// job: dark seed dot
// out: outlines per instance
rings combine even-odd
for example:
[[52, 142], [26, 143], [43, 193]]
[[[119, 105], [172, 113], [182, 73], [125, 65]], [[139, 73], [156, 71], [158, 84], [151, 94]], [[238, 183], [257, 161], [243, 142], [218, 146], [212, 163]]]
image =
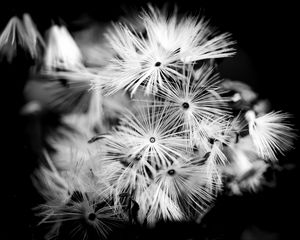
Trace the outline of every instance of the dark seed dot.
[[66, 79], [60, 79], [58, 80], [62, 86], [67, 88], [70, 87], [69, 81]]
[[199, 150], [197, 146], [195, 144], [193, 147], [193, 151], [195, 152], [199, 152]]
[[[137, 154], [134, 160], [137, 161], [141, 160], [142, 156], [141, 154]], [[150, 141], [151, 141], [151, 140], [150, 139]]]
[[208, 141], [210, 144], [214, 144], [216, 140], [216, 139], [213, 138], [209, 138]]
[[151, 137], [150, 140], [151, 143], [154, 143], [155, 142], [155, 138], [153, 137]]
[[161, 66], [161, 62], [156, 62], [155, 65], [155, 67], [160, 67]]
[[167, 173], [172, 176], [173, 175], [175, 174], [175, 170], [171, 169], [167, 172]]
[[90, 213], [88, 216], [88, 220], [93, 221], [96, 219], [96, 214], [94, 213]]
[[182, 106], [184, 109], [188, 109], [189, 107], [189, 103], [185, 102], [182, 104]]

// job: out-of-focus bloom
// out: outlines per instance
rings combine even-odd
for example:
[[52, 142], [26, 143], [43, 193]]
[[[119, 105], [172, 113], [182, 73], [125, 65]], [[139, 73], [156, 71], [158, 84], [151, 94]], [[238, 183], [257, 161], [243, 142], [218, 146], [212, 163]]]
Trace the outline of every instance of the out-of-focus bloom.
[[41, 57], [41, 49], [45, 47], [44, 41], [37, 29], [31, 18], [28, 14], [23, 14], [23, 23], [19, 18], [15, 17], [11, 18], [10, 20], [2, 32], [0, 36], [0, 55], [6, 57], [9, 62], [17, 55], [18, 45], [30, 54], [33, 59], [37, 59]]
[[225, 153], [229, 160], [227, 165], [221, 167], [223, 175], [231, 180], [226, 184], [233, 194], [237, 194], [239, 195], [246, 191], [257, 191], [261, 186], [264, 180], [264, 174], [268, 166], [266, 162], [260, 159], [255, 148], [253, 144], [250, 136], [249, 136], [238, 139], [240, 140], [236, 143], [233, 143], [225, 149]]
[[35, 183], [39, 188], [41, 193], [47, 202], [37, 207], [38, 214], [42, 219], [40, 223], [51, 225], [50, 232], [45, 236], [48, 240], [59, 236], [72, 237], [78, 236], [88, 240], [90, 236], [96, 237], [106, 238], [112, 227], [121, 222], [121, 220], [125, 221], [125, 218], [119, 213], [109, 204], [108, 195], [105, 191], [101, 191], [103, 185], [99, 185], [93, 172], [93, 167], [90, 163], [74, 157], [72, 166], [65, 170], [58, 172], [47, 154], [45, 156], [50, 169], [43, 167], [37, 172]]
[[248, 121], [249, 125], [249, 133], [257, 150], [260, 157], [267, 160], [277, 160], [276, 154], [279, 153], [283, 154], [290, 149], [291, 149], [292, 145], [293, 139], [295, 135], [291, 126], [288, 122], [289, 115], [285, 113], [279, 112], [271, 112], [261, 116], [256, 116], [255, 111], [248, 111], [245, 116]]
[[56, 69], [65, 70], [77, 70], [83, 68], [82, 59], [82, 55], [76, 43], [73, 38], [68, 31], [64, 26], [60, 26], [54, 25], [49, 29], [48, 35], [47, 46], [44, 58], [44, 65], [46, 69], [53, 70], [58, 70]]

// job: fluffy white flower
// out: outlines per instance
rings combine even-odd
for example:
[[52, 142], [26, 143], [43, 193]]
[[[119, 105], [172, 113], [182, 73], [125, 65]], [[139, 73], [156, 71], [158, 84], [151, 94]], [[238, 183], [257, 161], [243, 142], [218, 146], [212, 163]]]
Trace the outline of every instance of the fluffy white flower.
[[150, 226], [154, 226], [156, 222], [163, 220], [164, 221], [178, 221], [185, 220], [189, 221], [198, 215], [204, 213], [207, 208], [213, 199], [213, 195], [208, 187], [209, 178], [207, 178], [206, 169], [203, 162], [196, 158], [191, 158], [173, 164], [166, 168], [159, 170], [150, 185], [141, 194], [137, 195], [135, 199], [140, 208], [139, 219], [141, 222], [145, 222]]
[[226, 121], [225, 117], [229, 116], [225, 99], [220, 96], [223, 92], [222, 88], [219, 87], [218, 83], [219, 83], [217, 75], [213, 73], [213, 68], [206, 64], [197, 70], [195, 70], [192, 65], [183, 69], [184, 73], [186, 77], [173, 82], [173, 84], [170, 84], [168, 89], [159, 92], [158, 96], [165, 100], [168, 105], [170, 106], [168, 110], [168, 116], [173, 120], [174, 124], [183, 125], [183, 128], [189, 132], [189, 136], [192, 140], [197, 135], [205, 139], [208, 138], [209, 134], [218, 126], [224, 125]]
[[46, 236], [47, 239], [57, 238], [58, 236], [67, 238], [72, 237], [81, 237], [81, 239], [100, 238], [105, 239], [116, 225], [120, 225], [120, 222], [123, 220], [120, 214], [115, 211], [106, 201], [99, 196], [92, 193], [83, 193], [79, 191], [74, 191], [67, 202], [55, 205], [49, 204], [44, 204], [39, 207], [40, 212], [39, 215], [43, 217], [42, 221], [40, 223], [51, 225], [51, 230]]
[[185, 153], [187, 149], [187, 140], [183, 138], [183, 131], [180, 131], [180, 126], [175, 124], [171, 118], [167, 118], [168, 111], [166, 106], [158, 106], [155, 101], [152, 106], [148, 103], [143, 106], [137, 108], [135, 112], [128, 112], [122, 119], [122, 123], [120, 127], [118, 127], [118, 133], [120, 137], [127, 145], [131, 152], [132, 157], [141, 153], [142, 157], [148, 159], [155, 167], [159, 168], [163, 166], [168, 166], [174, 162], [176, 162], [178, 157], [184, 158]]
[[283, 154], [287, 151], [292, 148], [293, 139], [295, 135], [291, 126], [288, 122], [289, 116], [288, 114], [280, 112], [271, 112], [261, 116], [256, 116], [254, 111], [248, 111], [245, 116], [248, 121], [249, 125], [249, 133], [257, 150], [260, 157], [267, 160], [277, 160], [276, 154], [279, 153]]
[[208, 27], [208, 23], [203, 20], [199, 20], [195, 17], [184, 17], [179, 20], [175, 14], [170, 17], [168, 17], [162, 12], [149, 6], [149, 11], [145, 11], [141, 14], [141, 18], [144, 24], [144, 33], [134, 29], [134, 26], [114, 25], [114, 29], [108, 32], [106, 36], [115, 54], [111, 62], [110, 69], [108, 69], [108, 80], [105, 87], [108, 94], [111, 94], [121, 89], [129, 90], [133, 95], [140, 86], [145, 86], [145, 94], [155, 93], [161, 88], [165, 87], [168, 82], [177, 77], [182, 75], [180, 71], [181, 67], [184, 63], [191, 63], [199, 60], [206, 59], [225, 57], [233, 55], [233, 50], [230, 46], [234, 43], [229, 40], [229, 34], [215, 35]]
[[172, 52], [165, 49], [160, 46], [153, 41], [145, 39], [143, 36], [126, 26], [120, 25], [114, 25], [114, 31], [109, 31], [107, 34], [107, 38], [110, 45], [115, 52], [115, 56], [111, 61], [107, 71], [107, 82], [105, 82], [105, 90], [107, 94], [112, 94], [122, 89], [129, 90], [133, 96], [140, 86], [144, 86], [146, 95], [155, 92], [160, 88], [164, 86], [167, 81], [176, 76], [180, 76], [180, 73], [176, 69], [182, 65], [178, 60], [178, 52], [174, 51]]
[[220, 58], [231, 56], [234, 54], [234, 50], [231, 46], [235, 43], [230, 38], [230, 33], [218, 34], [209, 27], [209, 22], [202, 18], [190, 15], [178, 16], [176, 10], [173, 14], [166, 11], [162, 11], [149, 5], [149, 9], [144, 11], [141, 17], [145, 25], [145, 30], [149, 39], [167, 50], [171, 52], [177, 52], [180, 59], [186, 63], [191, 63], [191, 62], [205, 59]]
[[18, 44], [27, 51], [28, 51], [31, 56], [35, 59], [40, 57], [40, 48], [45, 47], [45, 44], [43, 39], [29, 15], [25, 13], [23, 16], [23, 23], [19, 18], [15, 17], [11, 18], [10, 20], [2, 32], [0, 36], [0, 51], [1, 55], [6, 55], [9, 62], [14, 58], [17, 53], [17, 46]]
[[71, 35], [66, 28], [67, 27], [61, 26], [53, 25], [50, 29], [48, 33], [47, 48], [44, 57], [44, 65], [46, 69], [51, 70], [55, 70], [59, 69], [64, 70], [75, 70], [83, 68], [82, 59], [82, 55], [79, 48]]

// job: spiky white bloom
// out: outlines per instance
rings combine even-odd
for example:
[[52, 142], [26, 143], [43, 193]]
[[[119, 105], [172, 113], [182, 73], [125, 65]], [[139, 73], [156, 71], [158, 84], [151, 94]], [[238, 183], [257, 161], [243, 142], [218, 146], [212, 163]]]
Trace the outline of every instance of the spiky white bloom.
[[166, 118], [168, 111], [166, 106], [162, 107], [158, 106], [155, 101], [151, 106], [148, 102], [143, 106], [137, 108], [136, 112], [128, 111], [121, 120], [122, 124], [118, 128], [117, 135], [119, 140], [126, 144], [130, 152], [131, 156], [141, 155], [141, 158], [150, 162], [153, 167], [158, 168], [165, 167], [177, 161], [177, 158], [183, 158], [188, 148], [186, 139], [182, 136], [184, 132], [180, 130], [180, 126], [175, 124], [171, 118]]
[[71, 35], [66, 28], [67, 27], [61, 26], [53, 25], [50, 29], [48, 33], [48, 38], [46, 51], [44, 57], [44, 65], [46, 69], [51, 70], [61, 69], [62, 70], [75, 70], [83, 68], [82, 61], [82, 55], [76, 43]]
[[169, 18], [162, 12], [149, 6], [149, 12], [145, 11], [140, 15], [145, 26], [146, 38], [142, 33], [135, 30], [134, 26], [114, 25], [114, 29], [107, 33], [107, 38], [112, 48], [117, 53], [111, 62], [111, 68], [109, 72], [110, 78], [106, 86], [107, 93], [111, 94], [119, 90], [124, 88], [134, 94], [141, 85], [145, 86], [145, 94], [156, 93], [158, 89], [164, 87], [170, 80], [182, 75], [179, 68], [185, 63], [190, 63], [198, 60], [225, 57], [233, 55], [233, 48], [229, 47], [234, 43], [229, 40], [229, 34], [224, 34], [217, 36], [208, 28], [208, 23], [203, 20], [199, 20], [195, 17], [183, 17], [180, 21], [175, 14]]
[[133, 96], [140, 86], [144, 86], [146, 95], [155, 92], [160, 88], [164, 86], [170, 79], [181, 75], [176, 69], [182, 65], [178, 60], [178, 52], [174, 51], [172, 52], [165, 49], [158, 45], [153, 41], [151, 39], [147, 40], [140, 34], [126, 26], [120, 25], [114, 25], [114, 31], [109, 31], [106, 36], [111, 47], [115, 52], [115, 56], [111, 61], [107, 72], [108, 76], [105, 85], [105, 90], [107, 94], [112, 94], [122, 89], [130, 91]]
[[11, 18], [5, 28], [2, 32], [0, 36], [0, 53], [6, 56], [9, 62], [16, 54], [18, 44], [23, 48], [29, 52], [31, 56], [35, 59], [39, 57], [40, 52], [39, 51], [39, 47], [45, 47], [44, 41], [32, 20], [28, 14], [23, 14], [23, 23], [19, 18], [15, 17]]
[[159, 170], [148, 188], [138, 196], [135, 198], [140, 207], [140, 212], [139, 216], [142, 221], [146, 220], [149, 225], [153, 225], [160, 220], [168, 221], [191, 220], [197, 215], [203, 213], [209, 205], [213, 199], [213, 195], [207, 185], [210, 180], [207, 176], [206, 168], [202, 165], [203, 163], [197, 158], [192, 158], [187, 160], [178, 162], [166, 168]]
[[45, 238], [50, 239], [58, 236], [73, 237], [81, 237], [81, 239], [88, 239], [96, 237], [102, 239], [106, 239], [114, 226], [119, 225], [122, 219], [120, 214], [115, 211], [106, 201], [99, 196], [92, 193], [82, 193], [78, 191], [74, 191], [67, 203], [63, 203], [55, 205], [45, 204], [40, 206], [40, 211], [39, 215], [43, 217], [41, 223], [46, 224], [51, 224], [52, 228]]
[[58, 172], [48, 154], [45, 151], [45, 158], [50, 168], [48, 169], [44, 167], [39, 170], [36, 175], [37, 177], [35, 182], [46, 201], [47, 202], [37, 207], [38, 215], [42, 217], [40, 224], [44, 223], [52, 224], [51, 230], [46, 237], [50, 239], [64, 233], [66, 227], [70, 227], [71, 235], [83, 234], [79, 235], [84, 239], [91, 234], [105, 238], [114, 222], [120, 220], [121, 215], [110, 206], [108, 202], [108, 194], [104, 191], [103, 184], [99, 184], [94, 173], [93, 173], [97, 166], [91, 160], [88, 164], [80, 159], [74, 159], [72, 166], [67, 170]]
[[[175, 124], [183, 124], [184, 129], [189, 131], [189, 138], [193, 139], [195, 135], [199, 135], [203, 138], [208, 138], [208, 131], [212, 132], [208, 126], [215, 127], [217, 123], [215, 119], [219, 119], [218, 125], [226, 121], [221, 117], [229, 116], [228, 111], [226, 111], [226, 100], [220, 96], [224, 91], [219, 86], [218, 76], [213, 73], [213, 68], [206, 64], [197, 70], [191, 65], [183, 69], [186, 78], [179, 79], [179, 81], [174, 81], [174, 83], [169, 85], [169, 89], [159, 92], [158, 96], [162, 97], [170, 106], [168, 114], [170, 118], [172, 118]], [[210, 124], [213, 120], [216, 124]]]
[[234, 48], [231, 46], [235, 43], [230, 38], [230, 33], [217, 34], [209, 25], [209, 21], [196, 16], [186, 15], [178, 17], [176, 10], [173, 14], [166, 11], [162, 11], [149, 5], [149, 10], [144, 10], [141, 16], [142, 20], [144, 21], [145, 29], [149, 39], [156, 42], [156, 44], [171, 52], [178, 52], [178, 57], [186, 63], [190, 63], [196, 61], [205, 59], [220, 58], [231, 56], [234, 54]]
[[280, 153], [283, 154], [287, 151], [292, 148], [292, 143], [295, 136], [292, 128], [290, 124], [288, 123], [289, 115], [285, 113], [279, 112], [271, 112], [261, 116], [256, 116], [254, 111], [248, 111], [245, 116], [248, 121], [249, 127], [249, 133], [258, 152], [258, 155], [262, 158], [268, 160], [276, 161], [277, 159], [276, 153]]
[[111, 179], [106, 181], [110, 182], [110, 188], [118, 202], [119, 195], [125, 192], [135, 195], [141, 193], [146, 189], [150, 182], [156, 174], [157, 169], [168, 166], [177, 161], [180, 156], [182, 159], [187, 152], [186, 140], [181, 136], [182, 132], [177, 132], [177, 126], [173, 126], [171, 122], [165, 120], [166, 108], [153, 105], [146, 104], [135, 109], [135, 112], [127, 111], [121, 120], [121, 125], [111, 134], [105, 135], [103, 141], [104, 145], [102, 149], [103, 154], [101, 161], [108, 167], [103, 167], [104, 171], [100, 169], [100, 179]]

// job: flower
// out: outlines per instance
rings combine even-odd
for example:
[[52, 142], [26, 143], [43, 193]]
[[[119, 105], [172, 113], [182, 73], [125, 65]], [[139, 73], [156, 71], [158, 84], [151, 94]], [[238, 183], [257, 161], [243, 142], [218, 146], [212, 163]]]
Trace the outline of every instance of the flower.
[[18, 44], [23, 48], [28, 51], [32, 58], [36, 59], [40, 57], [40, 48], [44, 48], [45, 44], [43, 39], [37, 29], [29, 15], [25, 13], [23, 16], [23, 22], [17, 17], [12, 17], [2, 32], [0, 36], [0, 54], [6, 56], [10, 63], [17, 53], [17, 46]]
[[141, 16], [144, 22], [146, 32], [149, 38], [150, 39], [171, 52], [178, 52], [181, 60], [185, 63], [190, 63], [201, 60], [206, 59], [221, 58], [231, 56], [234, 54], [234, 50], [231, 46], [235, 43], [230, 38], [230, 33], [218, 34], [209, 27], [209, 22], [202, 18], [184, 15], [178, 18], [177, 11], [168, 14], [166, 11], [162, 11], [149, 5], [149, 10], [144, 10]]
[[79, 191], [74, 191], [67, 202], [55, 205], [47, 204], [40, 206], [40, 211], [39, 215], [43, 217], [41, 223], [46, 224], [52, 224], [52, 227], [46, 238], [51, 239], [58, 236], [67, 238], [70, 237], [81, 237], [81, 239], [87, 239], [96, 238], [105, 239], [116, 225], [119, 225], [122, 219], [120, 214], [119, 214], [104, 200], [100, 196], [96, 196], [92, 193], [83, 193]]
[[46, 237], [48, 240], [58, 236], [70, 237], [79, 236], [83, 239], [89, 239], [90, 236], [96, 237], [106, 238], [111, 228], [117, 224], [121, 219], [125, 220], [121, 214], [113, 207], [110, 204], [107, 192], [105, 190], [103, 183], [99, 184], [93, 171], [97, 168], [92, 162], [93, 158], [88, 162], [81, 159], [74, 159], [69, 169], [59, 172], [53, 164], [48, 154], [45, 152], [45, 159], [51, 169], [43, 167], [37, 172], [35, 180], [36, 184], [47, 201], [36, 208], [38, 216], [42, 217], [40, 224], [52, 224], [51, 229]]
[[184, 130], [187, 130], [189, 134], [189, 138], [194, 139], [196, 135], [199, 135], [207, 141], [210, 132], [215, 132], [215, 126], [219, 126], [227, 122], [224, 117], [230, 116], [226, 108], [226, 99], [221, 97], [223, 90], [219, 86], [218, 76], [213, 73], [213, 68], [205, 63], [202, 67], [196, 70], [190, 65], [182, 70], [184, 71], [185, 77], [177, 80], [170, 84], [168, 89], [164, 91], [159, 91], [157, 95], [161, 98], [164, 99], [169, 106], [168, 111], [168, 115], [174, 123], [183, 126]]
[[178, 53], [165, 50], [154, 42], [146, 40], [143, 36], [133, 32], [129, 27], [120, 24], [118, 25], [114, 25], [114, 31], [109, 31], [106, 36], [111, 47], [117, 54], [111, 59], [110, 64], [107, 69], [108, 81], [104, 83], [105, 90], [108, 95], [112, 94], [122, 89], [129, 90], [132, 96], [137, 91], [138, 87], [143, 86], [145, 87], [145, 93], [149, 94], [157, 91], [160, 87], [164, 86], [165, 82], [181, 74], [175, 69], [180, 67], [181, 63], [177, 62], [178, 57]]
[[277, 160], [276, 155], [278, 152], [282, 154], [292, 148], [292, 142], [295, 135], [291, 126], [288, 122], [289, 115], [285, 113], [279, 112], [271, 112], [261, 116], [256, 116], [255, 112], [250, 110], [246, 114], [245, 116], [248, 121], [249, 127], [249, 133], [256, 148], [260, 157], [266, 160], [270, 160], [274, 161]]
[[151, 105], [148, 103], [144, 106], [136, 107], [134, 112], [128, 110], [124, 113], [119, 126], [111, 133], [104, 136], [102, 141], [103, 143], [101, 159], [104, 165], [106, 170], [100, 170], [100, 179], [112, 179], [106, 181], [110, 183], [110, 189], [114, 192], [113, 195], [117, 200], [121, 194], [125, 192], [132, 194], [134, 196], [144, 191], [155, 176], [158, 169], [168, 166], [177, 161], [178, 157], [183, 157], [188, 152], [186, 144], [186, 139], [182, 137], [181, 132], [176, 132], [178, 126], [173, 127], [172, 123], [165, 120], [166, 107], [157, 107], [156, 104]]
[[178, 131], [180, 126], [175, 124], [169, 117], [168, 119], [166, 114], [168, 113], [167, 107], [160, 107], [158, 102], [153, 102], [153, 104], [147, 103], [143, 106], [137, 107], [135, 112], [129, 111], [122, 117], [120, 126], [118, 126], [116, 134], [118, 141], [125, 143], [130, 152], [129, 152], [131, 156], [142, 155], [141, 160], [148, 160], [154, 167], [159, 168], [163, 166], [167, 166], [177, 161], [177, 157], [183, 157], [185, 152], [187, 151], [186, 139], [182, 138], [183, 131]]
[[163, 13], [149, 6], [149, 12], [145, 11], [141, 14], [145, 28], [143, 32], [135, 30], [134, 26], [118, 24], [113, 24], [114, 28], [106, 34], [107, 39], [111, 47], [115, 51], [115, 55], [110, 62], [110, 66], [107, 71], [108, 80], [105, 86], [107, 94], [111, 94], [122, 89], [130, 90], [132, 96], [140, 86], [144, 86], [145, 94], [155, 93], [160, 89], [164, 87], [175, 78], [182, 76], [181, 69], [184, 63], [192, 63], [196, 61], [205, 59], [225, 57], [233, 55], [233, 49], [228, 47], [234, 43], [229, 40], [229, 34], [225, 34], [217, 36], [208, 29], [207, 23], [202, 20], [198, 21], [195, 17], [184, 17], [179, 21], [175, 15], [168, 18]]
[[145, 222], [150, 226], [154, 226], [156, 222], [161, 220], [168, 221], [173, 221], [190, 220], [203, 213], [214, 199], [213, 194], [208, 186], [209, 179], [206, 171], [205, 164], [201, 158], [195, 157], [180, 161], [158, 171], [153, 180], [148, 187], [135, 198], [140, 207], [139, 217], [141, 222]]
[[55, 70], [59, 69], [64, 70], [75, 70], [83, 68], [82, 59], [82, 55], [76, 43], [66, 28], [67, 27], [61, 26], [53, 25], [50, 29], [48, 33], [47, 48], [44, 57], [44, 65], [47, 70]]

